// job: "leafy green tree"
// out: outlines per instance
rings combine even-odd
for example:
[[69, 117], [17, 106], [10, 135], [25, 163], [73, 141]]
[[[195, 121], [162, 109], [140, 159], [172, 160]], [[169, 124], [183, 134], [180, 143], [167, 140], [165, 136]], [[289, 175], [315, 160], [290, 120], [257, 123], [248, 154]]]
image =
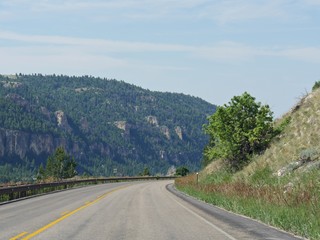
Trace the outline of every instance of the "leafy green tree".
[[174, 175], [179, 176], [184, 176], [188, 175], [189, 171], [190, 173], [189, 169], [184, 166], [180, 166], [182, 167], [178, 167], [176, 170], [176, 174]]
[[217, 111], [209, 119], [209, 123], [204, 126], [205, 131], [210, 137], [210, 141], [204, 152], [204, 162], [207, 163], [215, 159], [224, 159], [232, 170], [237, 170], [247, 163], [253, 154], [258, 154], [265, 150], [274, 135], [273, 122], [273, 118], [272, 113], [268, 105], [262, 105], [254, 100], [256, 99], [246, 92], [242, 95], [233, 97], [229, 103], [217, 108]]
[[142, 172], [138, 175], [143, 176], [150, 176], [150, 174], [151, 176], [150, 171], [148, 167], [145, 167], [143, 171], [144, 172]]
[[38, 171], [38, 175], [37, 176], [38, 180], [41, 180], [45, 178], [46, 174], [45, 170], [42, 163], [41, 163], [39, 168]]
[[[63, 179], [70, 178], [76, 175], [76, 170], [75, 170], [77, 165], [74, 159], [74, 158], [67, 154], [63, 148], [62, 147], [58, 147], [52, 155], [48, 157], [45, 171], [45, 176], [50, 177], [52, 177], [56, 179]], [[40, 169], [39, 172], [40, 174]]]

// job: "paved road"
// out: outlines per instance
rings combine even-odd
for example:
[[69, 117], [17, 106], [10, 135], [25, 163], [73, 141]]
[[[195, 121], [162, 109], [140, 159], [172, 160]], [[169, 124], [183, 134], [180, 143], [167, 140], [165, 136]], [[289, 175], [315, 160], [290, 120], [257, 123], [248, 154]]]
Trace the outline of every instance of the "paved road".
[[294, 237], [251, 220], [230, 214], [202, 203], [197, 207], [183, 200], [184, 196], [177, 196], [168, 191], [166, 186], [173, 181], [156, 181], [152, 182], [116, 183], [100, 185], [56, 193], [25, 200], [0, 206], [0, 239], [29, 239], [60, 240], [73, 239], [78, 240], [123, 239], [138, 240], [167, 239], [181, 239], [185, 240], [192, 239], [200, 240], [209, 239], [226, 240], [259, 239], [274, 240], [279, 239], [286, 240], [296, 239]]

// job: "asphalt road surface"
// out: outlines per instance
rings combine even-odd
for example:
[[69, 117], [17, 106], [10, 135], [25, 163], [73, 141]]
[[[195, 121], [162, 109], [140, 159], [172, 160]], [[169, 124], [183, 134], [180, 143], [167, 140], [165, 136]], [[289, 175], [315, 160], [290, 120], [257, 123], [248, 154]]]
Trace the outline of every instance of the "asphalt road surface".
[[191, 239], [202, 240], [208, 239], [227, 240], [257, 239], [274, 240], [289, 240], [298, 238], [247, 218], [232, 214], [207, 204], [196, 201], [181, 194], [176, 195], [171, 192], [175, 191], [171, 185], [172, 181], [146, 181], [144, 182], [120, 183], [112, 183], [76, 189], [51, 194], [28, 199], [0, 206], [0, 239], [12, 240], [19, 239], [67, 240], [71, 239], [80, 240], [110, 239], [115, 240], [127, 239], [152, 240], [178, 239], [185, 240]]

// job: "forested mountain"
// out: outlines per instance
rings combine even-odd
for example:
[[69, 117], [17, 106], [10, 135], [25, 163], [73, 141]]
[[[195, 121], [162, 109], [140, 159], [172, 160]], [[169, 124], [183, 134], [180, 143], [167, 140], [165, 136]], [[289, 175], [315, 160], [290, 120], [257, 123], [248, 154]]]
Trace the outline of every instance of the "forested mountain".
[[[0, 75], [0, 182], [10, 179], [8, 171], [19, 178], [28, 177], [40, 164], [45, 162], [48, 156], [59, 146], [65, 147], [66, 151], [75, 157], [79, 167], [78, 172], [93, 175], [112, 175], [114, 167], [118, 169], [118, 174], [127, 175], [133, 175], [141, 172], [147, 165], [153, 174], [161, 173], [165, 174], [170, 166], [177, 166], [186, 165], [193, 171], [200, 166], [202, 151], [208, 140], [201, 129], [207, 117], [215, 111], [215, 106], [197, 98], [181, 94], [154, 92], [120, 81], [87, 76], [79, 77], [71, 77], [60, 75], [24, 75], [20, 74], [9, 76]], [[25, 176], [20, 174], [20, 169], [24, 169]]]

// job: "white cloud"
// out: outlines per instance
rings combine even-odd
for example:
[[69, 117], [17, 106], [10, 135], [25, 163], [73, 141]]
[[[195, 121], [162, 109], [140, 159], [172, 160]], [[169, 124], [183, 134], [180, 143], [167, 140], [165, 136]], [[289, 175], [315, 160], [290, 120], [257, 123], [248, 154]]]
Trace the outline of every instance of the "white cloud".
[[257, 19], [286, 19], [290, 15], [289, 10], [286, 10], [286, 6], [287, 1], [279, 0], [260, 0], [256, 1], [240, 0], [228, 0], [224, 1], [218, 1], [213, 4], [207, 8], [207, 10], [203, 13], [206, 17], [211, 18], [218, 22], [220, 24], [225, 24], [240, 21], [252, 20]]
[[239, 63], [241, 61], [253, 61], [257, 59], [268, 57], [273, 57], [275, 60], [281, 58], [285, 58], [289, 60], [312, 63], [316, 63], [320, 64], [320, 47], [267, 47], [259, 48], [233, 42], [221, 42], [212, 47], [207, 47], [199, 48], [196, 54], [201, 57], [211, 60], [219, 62]]
[[198, 49], [197, 55], [204, 58], [211, 60], [232, 62], [240, 60], [251, 60], [255, 57], [257, 56], [257, 50], [254, 48], [237, 43], [233, 42], [220, 42], [222, 43], [218, 43], [214, 46], [208, 47], [202, 47]]
[[221, 25], [232, 24], [232, 23], [264, 19], [282, 21], [298, 21], [297, 19], [309, 18], [307, 10], [311, 10], [314, 5], [320, 5], [320, 0], [183, 0], [107, 0], [109, 1], [101, 0], [2, 0], [0, 6], [7, 11], [7, 13], [15, 15], [16, 18], [25, 19], [42, 16], [45, 14], [54, 18], [58, 14], [63, 13], [74, 17], [78, 17], [97, 22], [108, 22], [115, 19], [121, 21], [125, 20], [136, 21], [147, 20], [190, 19], [188, 20], [201, 19], [210, 20]]
[[[111, 54], [119, 54], [128, 56], [137, 53], [159, 52], [168, 54], [179, 53], [184, 54], [178, 57], [183, 56], [195, 57], [212, 61], [227, 62], [251, 61], [260, 58], [267, 57], [284, 58], [306, 62], [315, 62], [320, 63], [320, 47], [279, 47], [275, 48], [271, 46], [261, 47], [252, 46], [230, 41], [218, 42], [210, 46], [202, 46], [182, 45], [142, 42], [117, 41], [113, 41], [102, 39], [78, 38], [73, 37], [34, 35], [27, 35], [8, 32], [0, 31], [0, 40], [10, 40], [11, 44], [14, 40], [18, 43], [24, 43], [25, 48], [6, 47], [1, 50], [10, 49], [14, 51], [16, 55], [27, 51], [27, 55], [34, 53], [51, 56], [59, 53], [61, 56], [66, 55], [67, 59], [71, 57], [68, 55], [76, 55], [80, 53], [85, 56], [91, 57], [94, 56], [108, 56]], [[8, 51], [1, 56], [10, 55]], [[112, 59], [115, 63], [119, 64], [118, 60]]]
[[279, 51], [279, 53], [275, 55], [277, 55], [291, 59], [299, 61], [309, 62], [314, 63], [319, 63], [320, 65], [320, 48], [312, 47], [306, 47], [304, 48], [292, 48]]
[[57, 45], [80, 46], [93, 49], [98, 49], [103, 52], [135, 52], [152, 51], [156, 52], [163, 51], [189, 51], [194, 48], [189, 46], [184, 45], [164, 44], [160, 44], [140, 42], [117, 41], [113, 41], [101, 39], [84, 38], [80, 38], [57, 36], [33, 35], [26, 35], [14, 33], [10, 32], [0, 31], [0, 39], [31, 43], [52, 44]]
[[21, 72], [26, 73], [38, 73], [38, 72], [46, 74], [57, 73], [72, 75], [84, 75], [88, 74], [97, 75], [102, 72], [107, 72], [111, 69], [125, 69], [130, 66], [129, 62], [124, 59], [118, 59], [103, 55], [86, 53], [72, 49], [65, 48], [65, 49], [58, 48], [40, 47], [35, 48], [33, 47], [5, 48], [1, 47], [0, 50], [0, 56], [7, 56], [4, 58], [0, 58], [0, 63], [2, 70], [7, 72], [5, 73], [17, 73]]
[[182, 1], [178, 0], [152, 0], [154, 1], [146, 0], [110, 0], [106, 1], [100, 0], [49, 0], [4, 0], [3, 5], [10, 7], [21, 7], [23, 6], [29, 9], [36, 11], [57, 11], [84, 10], [86, 11], [94, 9], [102, 10], [119, 9], [148, 9], [155, 12], [165, 9], [192, 8], [199, 5], [211, 1], [205, 0], [186, 0]]

